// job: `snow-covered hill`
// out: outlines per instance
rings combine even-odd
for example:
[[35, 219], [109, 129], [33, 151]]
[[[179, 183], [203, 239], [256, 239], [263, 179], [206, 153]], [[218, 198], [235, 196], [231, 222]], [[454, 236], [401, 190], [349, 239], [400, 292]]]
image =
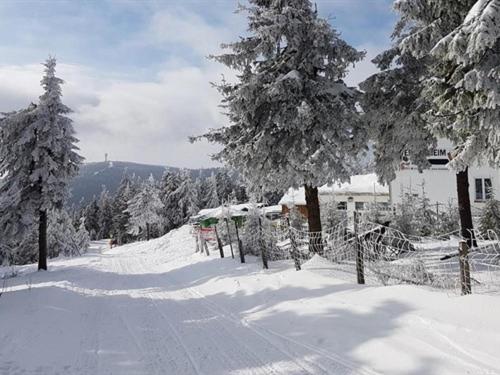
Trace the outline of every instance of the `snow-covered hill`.
[[461, 297], [411, 286], [375, 287], [348, 284], [336, 278], [328, 263], [320, 258], [314, 258], [298, 273], [288, 262], [271, 262], [271, 270], [262, 270], [257, 259], [248, 257], [248, 263], [243, 265], [228, 257], [219, 260], [216, 250], [210, 257], [194, 253], [194, 243], [187, 226], [158, 239], [107, 250], [106, 242], [95, 243], [90, 253], [80, 258], [60, 259], [51, 262], [49, 272], [35, 272], [34, 266], [20, 266], [18, 276], [7, 280], [0, 298], [0, 374], [324, 374], [500, 374], [500, 295], [475, 295]]

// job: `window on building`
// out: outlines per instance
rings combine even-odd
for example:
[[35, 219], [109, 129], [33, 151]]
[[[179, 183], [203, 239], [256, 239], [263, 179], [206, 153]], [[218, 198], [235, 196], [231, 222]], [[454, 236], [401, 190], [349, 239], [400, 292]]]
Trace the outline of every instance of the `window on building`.
[[358, 210], [362, 210], [360, 211], [364, 210], [364, 202], [355, 202], [355, 209]]
[[492, 194], [492, 182], [490, 178], [479, 178], [475, 179], [475, 199], [476, 201], [480, 201], [485, 200], [490, 198]]
[[381, 210], [385, 211], [389, 211], [391, 208], [390, 203], [388, 202], [381, 202], [379, 203], [378, 204], [378, 208]]
[[345, 201], [340, 201], [339, 203], [338, 201], [337, 208], [339, 210], [347, 210], [347, 202]]

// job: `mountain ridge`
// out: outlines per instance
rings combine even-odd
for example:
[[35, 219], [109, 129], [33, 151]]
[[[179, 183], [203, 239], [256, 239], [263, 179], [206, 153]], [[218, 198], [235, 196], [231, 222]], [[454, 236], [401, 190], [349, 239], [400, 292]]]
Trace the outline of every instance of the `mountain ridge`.
[[[104, 187], [112, 194], [117, 190], [121, 180], [124, 175], [141, 179], [148, 178], [151, 174], [156, 179], [160, 179], [166, 171], [179, 171], [185, 169], [176, 167], [147, 164], [125, 161], [104, 161], [100, 162], [89, 162], [81, 165], [78, 176], [74, 178], [70, 185], [71, 193], [69, 204], [80, 206], [87, 204], [95, 197], [98, 197]], [[221, 168], [206, 168], [190, 169], [186, 168], [192, 177], [198, 177], [205, 178], [216, 172]]]

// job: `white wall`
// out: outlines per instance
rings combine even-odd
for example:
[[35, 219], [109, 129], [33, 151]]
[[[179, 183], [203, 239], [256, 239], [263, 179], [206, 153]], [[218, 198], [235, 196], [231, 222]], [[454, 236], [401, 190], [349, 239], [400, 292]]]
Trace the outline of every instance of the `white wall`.
[[[391, 203], [396, 204], [401, 203], [402, 195], [408, 192], [421, 196], [422, 192], [422, 184], [426, 194], [430, 201], [435, 204], [436, 202], [446, 204], [449, 202], [456, 204], [457, 200], [456, 183], [456, 173], [448, 168], [446, 165], [434, 165], [429, 169], [425, 170], [421, 173], [413, 166], [407, 164], [407, 169], [403, 169], [396, 172], [396, 179], [390, 183], [391, 199]], [[487, 167], [480, 166], [469, 168], [469, 190], [472, 209], [480, 210], [484, 205], [484, 201], [476, 201], [475, 192], [475, 178], [490, 178], [492, 182], [492, 188], [496, 197], [500, 199], [500, 170]], [[437, 147], [443, 149], [447, 149], [451, 147], [449, 143], [441, 141]], [[431, 157], [428, 159], [435, 159], [440, 157]]]

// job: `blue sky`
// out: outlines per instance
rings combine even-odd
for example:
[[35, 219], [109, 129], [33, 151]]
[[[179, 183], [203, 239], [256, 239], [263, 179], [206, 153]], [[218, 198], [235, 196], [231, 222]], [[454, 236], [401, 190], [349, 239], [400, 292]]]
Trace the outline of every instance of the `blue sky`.
[[[73, 116], [81, 144], [82, 154], [90, 161], [100, 160], [107, 151], [113, 159], [191, 167], [212, 165], [207, 156], [215, 147], [203, 144], [191, 145], [186, 141], [186, 137], [223, 124], [225, 120], [218, 112], [217, 105], [219, 97], [209, 84], [223, 73], [228, 73], [225, 68], [207, 60], [204, 56], [218, 51], [218, 43], [232, 41], [246, 30], [244, 14], [234, 14], [237, 2], [232, 0], [94, 1], [45, 1], [2, 0], [0, 7], [0, 110], [12, 110], [35, 100], [40, 93], [39, 83], [41, 71], [40, 64], [50, 53], [58, 58], [60, 76], [68, 82], [64, 89], [68, 103], [75, 111]], [[327, 18], [349, 43], [358, 48], [368, 50], [368, 59], [388, 46], [396, 15], [392, 11], [392, 0], [317, 0], [320, 15]], [[368, 60], [358, 65], [349, 78], [353, 85], [376, 70]]]

